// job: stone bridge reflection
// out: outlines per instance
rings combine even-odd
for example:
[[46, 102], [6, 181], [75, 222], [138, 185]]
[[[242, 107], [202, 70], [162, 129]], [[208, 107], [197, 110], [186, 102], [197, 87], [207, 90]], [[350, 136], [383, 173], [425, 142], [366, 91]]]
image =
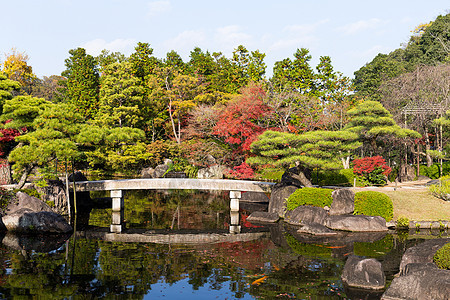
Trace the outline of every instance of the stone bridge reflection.
[[[143, 190], [147, 189], [160, 190], [174, 190], [178, 189], [195, 190], [224, 191], [229, 191], [230, 199], [230, 214], [231, 218], [230, 233], [240, 233], [239, 218], [239, 203], [242, 192], [270, 192], [274, 183], [267, 182], [240, 180], [208, 179], [165, 178], [159, 178], [155, 179], [133, 179], [88, 181], [76, 182], [75, 187], [76, 192], [93, 191], [109, 191], [112, 199], [112, 219], [110, 229], [111, 233], [120, 233], [125, 229], [124, 218], [124, 212], [125, 206], [124, 202], [123, 191], [128, 190]], [[74, 185], [71, 183], [71, 189]]]

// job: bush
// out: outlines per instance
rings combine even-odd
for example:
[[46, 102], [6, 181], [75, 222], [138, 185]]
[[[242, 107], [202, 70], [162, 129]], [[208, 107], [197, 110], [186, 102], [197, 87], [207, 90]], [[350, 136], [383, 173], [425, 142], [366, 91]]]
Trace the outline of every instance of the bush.
[[409, 228], [409, 219], [405, 217], [400, 217], [397, 221], [397, 227], [398, 229], [405, 228]]
[[327, 186], [325, 185], [334, 186], [345, 186], [349, 187], [354, 185], [354, 178], [358, 179], [356, 180], [356, 186], [365, 186], [354, 173], [352, 169], [342, 169], [338, 170], [331, 170], [325, 171], [313, 172], [311, 180], [313, 184], [321, 186]]
[[434, 254], [433, 260], [440, 269], [450, 269], [450, 243], [447, 243]]
[[363, 191], [355, 193], [355, 205], [354, 214], [357, 215], [361, 214], [369, 216], [379, 216], [383, 217], [387, 221], [392, 220], [393, 216], [393, 206], [392, 201], [389, 196], [380, 192], [370, 191]]
[[[426, 176], [432, 179], [438, 179], [440, 175], [440, 163], [436, 163], [429, 167], [425, 165], [420, 165], [419, 170], [419, 174], [425, 176]], [[449, 161], [447, 162], [443, 162], [442, 174], [443, 176], [448, 175], [450, 175], [450, 163]]]
[[369, 185], [382, 185], [386, 184], [386, 177], [391, 173], [391, 168], [387, 165], [385, 160], [380, 156], [375, 156], [373, 157], [367, 157], [360, 159], [355, 159], [353, 162], [354, 166], [352, 171], [356, 174]]
[[297, 206], [308, 205], [319, 207], [331, 206], [333, 200], [331, 195], [333, 190], [329, 189], [315, 188], [308, 187], [298, 189], [292, 194], [287, 198], [286, 205], [288, 210], [294, 210]]
[[443, 176], [439, 181], [441, 182], [438, 184], [429, 186], [429, 188], [428, 188], [432, 195], [438, 198], [442, 199], [446, 201], [450, 201], [450, 175], [446, 176]]

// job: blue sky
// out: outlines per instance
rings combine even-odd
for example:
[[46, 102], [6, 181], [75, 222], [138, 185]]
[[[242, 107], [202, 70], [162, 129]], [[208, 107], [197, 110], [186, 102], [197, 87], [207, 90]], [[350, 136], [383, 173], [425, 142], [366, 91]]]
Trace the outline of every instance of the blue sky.
[[417, 25], [434, 20], [437, 16], [450, 11], [449, 1], [437, 0], [420, 1], [412, 0], [342, 1], [332, 0], [279, 0], [275, 1], [249, 0], [208, 1], [203, 0], [59, 0], [0, 0], [1, 21], [0, 50], [0, 61], [14, 47], [21, 52], [25, 51], [30, 58], [29, 62], [37, 76], [59, 75], [65, 69], [64, 60], [69, 57], [68, 51], [81, 46], [94, 56], [104, 49], [121, 52], [127, 55], [132, 53], [137, 42], [149, 42], [156, 57], [163, 58], [168, 51], [175, 50], [187, 61], [190, 53], [197, 45], [204, 51], [221, 52], [230, 57], [234, 48], [241, 44], [251, 51], [258, 50], [266, 54], [267, 74], [271, 75], [274, 62], [293, 56], [297, 48], [308, 48], [312, 57], [311, 65], [315, 68], [320, 56], [327, 55], [331, 57], [334, 68], [348, 76], [353, 77], [353, 73], [380, 53], [388, 53], [408, 41], [412, 31]]

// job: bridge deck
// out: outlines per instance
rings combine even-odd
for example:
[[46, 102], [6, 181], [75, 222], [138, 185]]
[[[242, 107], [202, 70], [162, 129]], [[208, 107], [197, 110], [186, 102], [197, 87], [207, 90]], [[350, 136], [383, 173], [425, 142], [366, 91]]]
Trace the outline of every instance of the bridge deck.
[[175, 178], [158, 178], [154, 179], [134, 179], [112, 180], [88, 181], [76, 182], [76, 191], [90, 191], [113, 190], [130, 190], [153, 189], [182, 189], [205, 190], [245, 191], [262, 192], [270, 192], [274, 183], [266, 182], [239, 180], [211, 179], [197, 179]]

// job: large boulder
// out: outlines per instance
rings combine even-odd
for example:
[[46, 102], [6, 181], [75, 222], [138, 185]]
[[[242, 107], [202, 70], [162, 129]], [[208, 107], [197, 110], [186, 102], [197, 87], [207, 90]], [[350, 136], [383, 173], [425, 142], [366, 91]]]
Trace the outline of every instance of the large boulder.
[[167, 173], [169, 169], [169, 165], [165, 164], [160, 164], [162, 165], [157, 165], [154, 170], [153, 174], [153, 178], [163, 178], [166, 173]]
[[39, 211], [35, 212], [28, 208], [22, 208], [12, 213], [2, 217], [2, 220], [4, 224], [8, 231], [19, 232], [36, 232], [59, 233], [66, 233], [72, 231], [72, 228], [62, 216], [53, 212], [47, 211]]
[[309, 234], [309, 235], [325, 237], [337, 236], [339, 233], [328, 228], [320, 224], [316, 223], [312, 223], [304, 225], [296, 231], [298, 232], [296, 233], [303, 234]]
[[255, 222], [256, 223], [274, 223], [278, 221], [280, 219], [279, 218], [278, 214], [274, 213], [260, 211], [257, 211], [253, 212], [248, 216], [246, 220], [251, 223]]
[[16, 201], [13, 202], [8, 205], [4, 211], [6, 215], [12, 214], [21, 209], [28, 209], [31, 211], [35, 212], [46, 211], [51, 212], [53, 211], [51, 207], [41, 200], [35, 197], [29, 195], [23, 192], [18, 192], [16, 195]]
[[355, 194], [352, 190], [348, 189], [337, 189], [332, 192], [332, 196], [333, 200], [329, 213], [331, 215], [340, 215], [349, 214], [353, 213], [354, 209], [354, 200]]
[[207, 168], [199, 169], [198, 172], [197, 177], [200, 179], [222, 179], [224, 174], [225, 168], [226, 167], [218, 165], [214, 165]]
[[291, 211], [287, 211], [284, 218], [286, 222], [292, 225], [304, 225], [314, 223], [325, 225], [328, 214], [326, 210], [322, 208], [308, 205], [303, 205], [305, 206], [300, 206]]
[[273, 213], [277, 213], [279, 217], [284, 217], [286, 210], [286, 199], [293, 193], [298, 189], [298, 187], [294, 185], [286, 185], [282, 183], [277, 183], [277, 184], [273, 186], [269, 203], [268, 212]]
[[261, 192], [253, 192], [249, 191], [251, 192], [244, 192], [241, 194], [241, 198], [240, 201], [253, 202], [264, 203], [268, 203], [270, 199], [269, 198], [265, 193]]
[[421, 264], [413, 263], [408, 265], [408, 267], [403, 275], [394, 279], [389, 287], [383, 295], [381, 299], [387, 300], [408, 299], [448, 300], [450, 293], [450, 270], [444, 270], [437, 268], [437, 266], [431, 263], [425, 263]]
[[358, 232], [373, 232], [386, 231], [388, 230], [385, 219], [379, 216], [352, 215], [335, 215], [327, 217], [326, 226], [331, 229], [338, 230]]
[[447, 243], [449, 243], [450, 239], [432, 239], [415, 246], [408, 248], [403, 255], [399, 268], [400, 274], [406, 274], [406, 269], [409, 264], [414, 264], [421, 263], [419, 264], [433, 263], [433, 257], [438, 250]]
[[63, 215], [68, 215], [69, 211], [67, 201], [65, 185], [61, 180], [57, 179], [58, 180], [47, 180], [46, 186], [39, 186], [35, 185], [35, 189], [38, 191], [41, 196], [42, 201], [49, 203], [53, 203], [53, 211]]
[[351, 287], [365, 289], [376, 290], [385, 289], [386, 280], [384, 272], [383, 272], [381, 263], [375, 259], [371, 258], [367, 258], [361, 257], [354, 255], [350, 255], [347, 260], [342, 273], [341, 278], [344, 284]]
[[148, 168], [143, 168], [141, 171], [141, 178], [145, 179], [146, 178], [154, 178], [154, 175], [155, 169], [154, 169], [150, 167], [146, 167]]
[[414, 167], [410, 165], [404, 164], [399, 167], [398, 176], [398, 180], [401, 182], [413, 181], [416, 176], [415, 171], [415, 167]]

